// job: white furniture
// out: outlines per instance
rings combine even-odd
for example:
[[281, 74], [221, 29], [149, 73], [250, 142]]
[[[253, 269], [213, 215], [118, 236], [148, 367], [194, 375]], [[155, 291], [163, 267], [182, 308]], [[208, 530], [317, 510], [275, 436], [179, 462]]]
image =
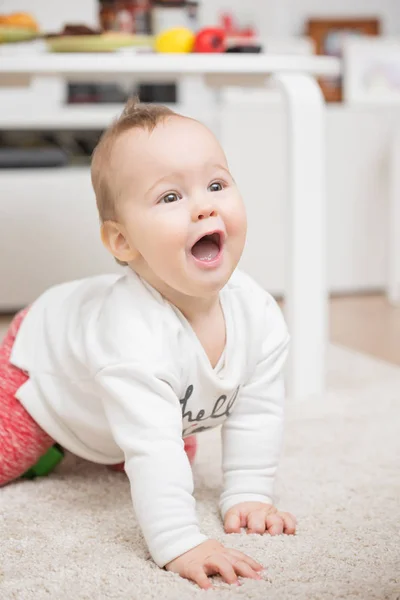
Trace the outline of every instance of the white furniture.
[[400, 37], [362, 36], [358, 37], [350, 37], [344, 42], [343, 53], [343, 80], [344, 98], [346, 102], [355, 104], [390, 106], [400, 102]]
[[344, 47], [344, 80], [345, 100], [350, 103], [374, 107], [383, 111], [393, 113], [392, 133], [390, 142], [389, 157], [389, 186], [388, 237], [388, 270], [387, 295], [390, 302], [395, 305], [400, 304], [400, 178], [399, 174], [400, 146], [399, 116], [400, 100], [400, 37], [394, 37], [376, 38], [370, 36], [346, 40]]
[[34, 75], [60, 76], [74, 79], [115, 79], [119, 76], [135, 75], [152, 80], [195, 75], [204, 76], [209, 84], [217, 88], [234, 85], [264, 85], [273, 81], [283, 93], [288, 119], [288, 179], [287, 244], [288, 248], [286, 298], [285, 310], [292, 337], [292, 348], [288, 366], [289, 395], [299, 397], [323, 391], [325, 378], [325, 355], [327, 335], [326, 236], [325, 144], [324, 103], [314, 75], [338, 75], [340, 71], [339, 60], [326, 57], [288, 57], [261, 55], [139, 55], [120, 54], [99, 55], [43, 55], [4, 57], [0, 63], [0, 77], [11, 77], [14, 81]]
[[394, 305], [400, 305], [400, 174], [399, 170], [400, 160], [400, 125], [398, 125], [394, 133], [390, 157], [390, 178], [389, 201], [389, 267], [388, 290], [388, 299]]

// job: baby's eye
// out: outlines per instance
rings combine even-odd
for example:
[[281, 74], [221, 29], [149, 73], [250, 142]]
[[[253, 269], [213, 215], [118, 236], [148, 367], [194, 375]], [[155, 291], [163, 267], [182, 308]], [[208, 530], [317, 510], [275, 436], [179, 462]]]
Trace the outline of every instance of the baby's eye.
[[208, 191], [215, 192], [221, 191], [223, 188], [222, 184], [219, 182], [212, 182], [208, 188]]
[[177, 194], [174, 192], [170, 192], [163, 197], [161, 198], [160, 203], [171, 203], [177, 201], [179, 198], [178, 194]]

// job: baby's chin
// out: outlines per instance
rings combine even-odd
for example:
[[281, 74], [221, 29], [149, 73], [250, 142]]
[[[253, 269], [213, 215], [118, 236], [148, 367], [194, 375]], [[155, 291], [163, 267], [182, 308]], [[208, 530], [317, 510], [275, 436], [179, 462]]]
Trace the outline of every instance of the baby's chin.
[[225, 287], [232, 275], [234, 269], [225, 269], [221, 272], [203, 272], [198, 277], [188, 278], [184, 285], [180, 286], [182, 290], [185, 290], [187, 295], [200, 298], [205, 298], [213, 296], [217, 294]]
[[216, 278], [208, 277], [207, 280], [201, 281], [188, 278], [169, 284], [165, 281], [164, 288], [166, 293], [163, 295], [168, 295], [174, 297], [196, 298], [201, 298], [205, 299], [214, 297], [216, 295], [223, 289], [230, 277]]
[[182, 305], [182, 301], [186, 306], [191, 300], [200, 299], [205, 300], [215, 298], [230, 279], [230, 274], [222, 277], [213, 275], [208, 272], [207, 277], [203, 276], [201, 279], [192, 277], [184, 277], [174, 278], [170, 280], [158, 278], [152, 281], [148, 281], [161, 295], [177, 306]]
[[202, 269], [197, 267], [192, 261], [181, 264], [179, 268], [169, 271], [160, 269], [154, 270], [143, 260], [139, 269], [137, 264], [133, 267], [137, 274], [162, 295], [173, 303], [177, 303], [185, 298], [211, 298], [220, 292], [228, 282], [236, 266], [232, 264], [231, 258], [225, 255], [223, 263], [214, 269]]

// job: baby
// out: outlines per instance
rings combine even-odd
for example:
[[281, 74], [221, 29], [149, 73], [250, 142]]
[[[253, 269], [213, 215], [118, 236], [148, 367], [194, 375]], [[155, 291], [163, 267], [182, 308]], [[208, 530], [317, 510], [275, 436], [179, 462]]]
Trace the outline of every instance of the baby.
[[53, 286], [15, 318], [0, 350], [0, 486], [18, 478], [55, 444], [87, 460], [114, 466], [122, 462], [129, 478], [134, 510], [152, 557], [156, 564], [191, 580], [206, 590], [212, 585], [208, 576], [219, 573], [227, 583], [237, 583], [239, 576], [259, 579], [262, 566], [247, 556], [203, 535], [196, 516], [191, 465], [196, 433], [221, 426], [224, 486], [219, 505], [226, 533], [239, 532], [245, 527], [249, 533], [295, 534], [296, 520], [291, 514], [278, 511], [273, 504], [273, 485], [281, 447], [284, 395], [282, 370], [287, 354], [289, 336], [280, 311], [272, 297], [247, 276], [236, 270], [246, 239], [246, 217], [243, 202], [218, 141], [204, 125], [161, 106], [143, 105], [132, 99], [121, 116], [103, 135], [93, 155], [92, 177], [101, 223], [101, 237], [105, 246], [125, 269], [123, 273], [93, 277]]

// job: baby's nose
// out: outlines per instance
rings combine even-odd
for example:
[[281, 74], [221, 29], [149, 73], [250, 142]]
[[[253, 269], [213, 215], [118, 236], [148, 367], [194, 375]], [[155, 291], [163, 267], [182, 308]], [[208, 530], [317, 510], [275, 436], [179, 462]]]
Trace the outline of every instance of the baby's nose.
[[217, 214], [215, 210], [214, 209], [210, 209], [210, 210], [203, 211], [198, 214], [198, 220], [200, 220], [209, 217], [217, 216]]
[[193, 214], [193, 220], [196, 221], [202, 220], [206, 218], [219, 216], [218, 215], [218, 213], [216, 209], [212, 206], [208, 206], [200, 208], [198, 207], [194, 209]]

